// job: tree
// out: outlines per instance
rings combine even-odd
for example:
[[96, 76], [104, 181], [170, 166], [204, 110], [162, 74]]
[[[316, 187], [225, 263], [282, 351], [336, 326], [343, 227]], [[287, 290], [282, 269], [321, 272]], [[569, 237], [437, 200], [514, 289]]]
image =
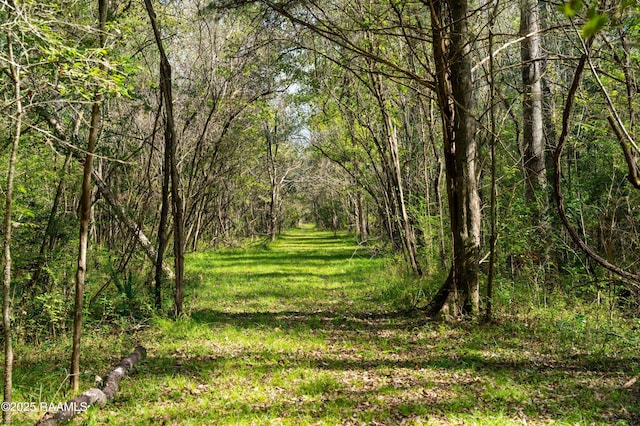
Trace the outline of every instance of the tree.
[[542, 62], [540, 40], [539, 8], [537, 0], [521, 0], [520, 9], [520, 35], [523, 39], [521, 45], [523, 96], [522, 106], [524, 155], [523, 162], [526, 183], [525, 198], [534, 208], [534, 217], [538, 217], [537, 221], [543, 220], [545, 202], [546, 172], [544, 150], [544, 132], [542, 98]]
[[[80, 225], [78, 259], [76, 275], [74, 313], [73, 336], [70, 377], [72, 389], [75, 393], [79, 389], [81, 344], [85, 279], [87, 266], [87, 252], [92, 199], [91, 175], [93, 168], [93, 159], [97, 143], [100, 124], [101, 106], [103, 99], [102, 94], [97, 90], [92, 107], [87, 148], [84, 161], [81, 196], [80, 201]], [[99, 46], [104, 47], [106, 40], [106, 29], [108, 6], [108, 0], [98, 0], [99, 34]]]
[[162, 264], [164, 252], [164, 244], [166, 244], [166, 223], [169, 200], [168, 192], [169, 178], [171, 182], [171, 205], [173, 214], [175, 274], [175, 314], [179, 315], [182, 311], [184, 278], [184, 210], [182, 198], [180, 191], [180, 177], [177, 165], [176, 152], [177, 138], [173, 107], [171, 66], [164, 48], [154, 9], [150, 0], [145, 0], [145, 4], [152, 27], [157, 47], [160, 54], [160, 86], [165, 108], [165, 130], [163, 194], [161, 219], [159, 227], [160, 245], [156, 267], [156, 305], [160, 305], [160, 290], [162, 279]]
[[[21, 135], [22, 122], [24, 112], [21, 88], [22, 82], [22, 71], [14, 53], [13, 40], [14, 36], [10, 30], [7, 37], [7, 45], [9, 69], [9, 73], [13, 83], [15, 108], [14, 125], [6, 183], [5, 198], [5, 208], [3, 224], [4, 235], [2, 240], [3, 254], [3, 261], [2, 320], [4, 340], [4, 394], [3, 402], [10, 405], [12, 401], [13, 380], [12, 375], [14, 357], [12, 343], [11, 305], [11, 289], [12, 267], [11, 245], [12, 241], [12, 214], [14, 181], [16, 170], [16, 158]], [[7, 424], [11, 422], [11, 410], [3, 410], [2, 421]], [[11, 3], [12, 13], [17, 19], [19, 13], [17, 3]]]
[[438, 0], [429, 0], [433, 37], [433, 49], [436, 71], [437, 84], [436, 93], [442, 119], [445, 157], [445, 165], [453, 246], [453, 257], [450, 275], [429, 309], [432, 314], [440, 311], [449, 296], [453, 297], [455, 314], [478, 314], [479, 308], [480, 203], [476, 171], [477, 151], [477, 142], [475, 138], [475, 117], [471, 114], [474, 109], [470, 51], [471, 47], [471, 39], [468, 22], [469, 16], [468, 2], [464, 0], [452, 0], [445, 2]]

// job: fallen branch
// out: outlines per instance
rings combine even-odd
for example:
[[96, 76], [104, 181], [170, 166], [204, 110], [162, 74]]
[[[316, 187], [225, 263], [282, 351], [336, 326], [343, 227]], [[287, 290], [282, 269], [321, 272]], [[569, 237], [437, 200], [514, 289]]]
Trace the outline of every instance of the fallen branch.
[[636, 160], [632, 152], [625, 141], [624, 135], [620, 129], [612, 116], [607, 117], [611, 127], [619, 141], [619, 143], [623, 151], [626, 163], [628, 167], [629, 173], [627, 177], [629, 181], [636, 189], [640, 189], [640, 171]]
[[121, 360], [113, 371], [110, 372], [105, 381], [103, 389], [92, 388], [86, 391], [77, 397], [63, 404], [63, 408], [55, 413], [47, 412], [35, 426], [53, 426], [67, 422], [77, 415], [87, 410], [90, 406], [97, 405], [101, 408], [113, 400], [118, 389], [119, 383], [126, 375], [127, 371], [146, 356], [146, 349], [141, 346], [137, 346], [131, 354]]
[[[116, 216], [129, 232], [133, 235], [148, 257], [153, 263], [157, 262], [157, 252], [154, 246], [144, 233], [141, 227], [136, 224], [126, 213], [106, 184], [100, 175], [95, 170], [91, 172], [98, 190]], [[161, 267], [169, 280], [175, 280], [175, 275], [172, 269], [163, 261]]]

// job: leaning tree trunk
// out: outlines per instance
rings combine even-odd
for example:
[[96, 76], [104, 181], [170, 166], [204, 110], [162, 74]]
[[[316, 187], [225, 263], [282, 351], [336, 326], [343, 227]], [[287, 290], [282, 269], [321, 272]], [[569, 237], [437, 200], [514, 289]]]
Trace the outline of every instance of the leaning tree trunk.
[[[445, 168], [453, 246], [452, 270], [441, 291], [446, 291], [454, 303], [454, 315], [476, 315], [479, 310], [479, 259], [480, 237], [480, 203], [476, 173], [477, 151], [477, 142], [475, 138], [475, 119], [472, 115], [473, 107], [471, 68], [469, 54], [472, 43], [468, 26], [468, 2], [464, 0], [448, 0], [445, 5], [441, 0], [430, 0], [433, 37], [433, 45], [437, 83], [436, 92], [443, 122]], [[446, 298], [440, 298], [444, 302], [431, 306], [431, 313], [438, 312], [443, 308]]]
[[[124, 209], [100, 175], [94, 170], [92, 175], [99, 193], [105, 200], [116, 217], [135, 239], [149, 259], [155, 263], [158, 259], [158, 254], [154, 246], [144, 232], [141, 226], [137, 224], [134, 220], [127, 215]], [[173, 271], [163, 260], [159, 266], [163, 274], [170, 279], [176, 278]]]
[[389, 135], [389, 151], [391, 155], [391, 162], [393, 166], [393, 170], [395, 189], [394, 193], [396, 197], [404, 233], [404, 241], [405, 247], [410, 263], [412, 270], [417, 276], [422, 276], [422, 270], [419, 262], [414, 230], [409, 218], [404, 197], [403, 183], [399, 158], [398, 142], [396, 133], [393, 127], [389, 116], [385, 113]]
[[399, 224], [404, 251], [409, 260], [412, 271], [419, 276], [423, 275], [418, 256], [414, 230], [409, 219], [405, 201], [397, 135], [387, 104], [384, 91], [380, 77], [370, 69], [371, 90], [376, 99], [381, 116], [383, 129], [385, 133], [386, 145], [378, 144], [379, 151], [387, 180], [394, 213], [395, 222]]

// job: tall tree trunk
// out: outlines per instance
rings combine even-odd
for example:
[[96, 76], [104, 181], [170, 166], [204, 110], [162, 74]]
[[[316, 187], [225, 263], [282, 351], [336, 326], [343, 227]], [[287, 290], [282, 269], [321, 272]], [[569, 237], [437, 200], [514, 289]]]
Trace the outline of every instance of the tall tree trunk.
[[398, 140], [395, 129], [392, 124], [389, 115], [385, 114], [386, 125], [389, 135], [389, 151], [391, 155], [391, 162], [393, 167], [394, 181], [395, 185], [394, 192], [396, 196], [401, 220], [404, 233], [404, 239], [405, 249], [409, 258], [410, 264], [413, 272], [418, 276], [422, 276], [422, 270], [418, 260], [418, 256], [414, 230], [410, 222], [405, 203], [401, 168], [399, 158]]
[[268, 229], [270, 241], [275, 241], [277, 235], [278, 215], [279, 191], [279, 185], [277, 161], [278, 152], [277, 129], [277, 125], [275, 125], [272, 132], [267, 122], [265, 125], [265, 134], [267, 145], [267, 156], [270, 185], [270, 197], [269, 208]]
[[528, 203], [535, 208], [534, 215], [536, 223], [542, 221], [546, 204], [545, 196], [542, 192], [546, 186], [546, 171], [544, 151], [544, 134], [541, 75], [541, 59], [539, 9], [538, 0], [520, 0], [520, 35], [524, 38], [521, 43], [523, 98], [522, 104], [524, 153], [523, 164], [526, 184], [525, 197]]
[[75, 294], [73, 336], [71, 367], [71, 387], [74, 392], [79, 389], [80, 361], [81, 347], [80, 348], [82, 329], [82, 312], [87, 262], [87, 253], [91, 207], [91, 172], [100, 121], [100, 109], [99, 96], [97, 96], [92, 108], [92, 114], [88, 145], [83, 171], [83, 177], [80, 204], [80, 222], [79, 245], [78, 260], [75, 281]]
[[[182, 197], [180, 189], [180, 176], [177, 165], [175, 130], [173, 130], [174, 136], [174, 141], [171, 152], [171, 184], [173, 221], [174, 229], [174, 245], [175, 294], [174, 300], [176, 316], [181, 315], [183, 308], [184, 267], [184, 209]], [[171, 128], [175, 129], [172, 117], [171, 122]], [[169, 97], [171, 100], [171, 93]], [[173, 111], [171, 115], [173, 118]]]
[[[70, 379], [72, 389], [75, 393], [79, 388], [80, 364], [82, 324], [82, 315], [87, 259], [87, 253], [90, 217], [91, 213], [91, 177], [93, 165], [93, 159], [99, 131], [102, 97], [101, 93], [96, 93], [92, 109], [89, 136], [83, 171], [83, 175], [80, 205], [80, 223], [78, 261], [75, 284], [75, 294], [73, 336]], [[98, 0], [100, 47], [105, 45], [105, 34], [108, 0]]]
[[379, 145], [379, 151], [382, 158], [382, 163], [388, 183], [390, 196], [391, 196], [395, 222], [399, 223], [400, 233], [402, 240], [404, 251], [409, 260], [412, 271], [418, 276], [422, 276], [422, 270], [418, 258], [417, 250], [414, 231], [409, 219], [404, 198], [404, 192], [397, 134], [390, 115], [382, 83], [378, 75], [370, 70], [371, 88], [378, 104], [378, 108], [382, 117], [383, 125], [386, 141], [386, 145]]
[[454, 247], [455, 280], [461, 297], [457, 307], [464, 313], [473, 315], [479, 312], [479, 273], [480, 235], [481, 213], [476, 170], [477, 156], [477, 142], [475, 138], [475, 126], [476, 118], [471, 114], [474, 109], [470, 54], [472, 41], [468, 26], [468, 0], [450, 0], [452, 29], [451, 38], [451, 50], [452, 56], [450, 65], [453, 97], [455, 106], [454, 135], [454, 150], [456, 171], [453, 186], [458, 203], [454, 210], [457, 217], [456, 223], [458, 228], [454, 230], [454, 239], [458, 240]]
[[[9, 56], [9, 68], [14, 90], [16, 111], [14, 122], [14, 133], [12, 141], [6, 185], [5, 199], [3, 251], [4, 266], [3, 275], [3, 290], [2, 319], [4, 343], [4, 392], [3, 399], [4, 403], [12, 404], [12, 387], [13, 357], [11, 313], [11, 285], [12, 259], [11, 254], [13, 191], [17, 153], [21, 132], [23, 113], [21, 86], [21, 76], [19, 67], [16, 63], [13, 48], [12, 35], [10, 31], [7, 37], [7, 44]], [[9, 424], [11, 420], [11, 409], [2, 409], [2, 416], [3, 423]], [[15, 12], [16, 6], [14, 2], [13, 7]]]
[[[145, 0], [145, 5], [149, 16], [160, 57], [160, 87], [165, 105], [166, 124], [165, 129], [165, 167], [164, 174], [169, 173], [171, 180], [171, 204], [173, 216], [173, 222], [175, 285], [174, 305], [176, 315], [180, 315], [182, 311], [184, 276], [184, 210], [180, 187], [180, 177], [177, 165], [176, 153], [177, 147], [177, 134], [175, 128], [173, 108], [172, 83], [172, 70], [162, 42], [162, 37], [157, 22], [157, 18], [151, 0]], [[160, 229], [161, 233], [166, 231]]]
[[[553, 174], [554, 162], [553, 156], [558, 138], [556, 128], [556, 120], [557, 110], [555, 102], [553, 83], [546, 70], [550, 65], [545, 55], [541, 53], [543, 60], [540, 65], [542, 98], [542, 110], [545, 152], [550, 153], [550, 155], [545, 155], [545, 167], [547, 174], [546, 181], [551, 183]], [[541, 28], [546, 28], [550, 27], [549, 18], [555, 11], [555, 6], [545, 2], [539, 2], [539, 24]], [[541, 33], [541, 43], [545, 45], [552, 42], [550, 38]]]
[[162, 266], [164, 262], [165, 253], [168, 246], [168, 232], [167, 228], [169, 219], [170, 197], [169, 198], [170, 178], [170, 155], [167, 147], [167, 143], [165, 142], [162, 173], [161, 202], [160, 217], [158, 227], [158, 246], [157, 255], [155, 261], [155, 275], [154, 279], [155, 283], [154, 294], [156, 311], [162, 310], [162, 288], [165, 276]]
[[[472, 115], [473, 107], [471, 68], [469, 54], [472, 42], [468, 26], [468, 2], [464, 0], [448, 0], [445, 5], [441, 0], [430, 0], [434, 53], [437, 83], [436, 92], [443, 122], [444, 152], [446, 177], [453, 245], [453, 253], [451, 277], [442, 287], [449, 287], [448, 293], [455, 303], [455, 314], [476, 315], [479, 309], [479, 259], [480, 237], [480, 203], [476, 173], [477, 151], [477, 142], [475, 138], [475, 119]], [[433, 310], [439, 310], [442, 306], [435, 306]]]
[[356, 211], [358, 226], [359, 236], [361, 244], [366, 244], [368, 240], [367, 229], [367, 220], [365, 208], [364, 203], [364, 198], [361, 190], [357, 188], [356, 199]]
[[277, 208], [279, 200], [278, 191], [276, 184], [272, 181], [271, 188], [271, 197], [269, 205], [269, 227], [270, 241], [274, 242], [277, 236], [278, 220]]
[[[497, 127], [495, 111], [496, 109], [496, 103], [494, 100], [496, 92], [494, 74], [494, 60], [493, 55], [489, 54], [489, 96], [490, 108], [489, 112], [490, 120], [490, 146], [491, 176], [490, 215], [490, 253], [489, 266], [487, 275], [487, 295], [484, 320], [486, 322], [490, 322], [492, 317], [494, 280], [496, 259], [497, 255], [496, 251], [497, 235], [497, 209], [496, 146], [498, 142]], [[494, 48], [494, 34], [495, 18], [500, 4], [499, 0], [497, 0], [489, 15], [489, 52], [493, 52]]]

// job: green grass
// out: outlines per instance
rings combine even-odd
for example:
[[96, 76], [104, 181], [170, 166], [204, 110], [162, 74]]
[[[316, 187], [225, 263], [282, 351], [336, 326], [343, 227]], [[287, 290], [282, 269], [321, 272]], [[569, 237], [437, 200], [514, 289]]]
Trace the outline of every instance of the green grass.
[[[595, 325], [595, 313], [582, 305], [529, 309], [525, 315], [503, 305], [495, 324], [427, 322], [422, 316], [398, 309], [425, 291], [426, 282], [405, 277], [397, 259], [371, 256], [367, 250], [355, 245], [352, 237], [307, 229], [290, 230], [275, 243], [225, 251], [191, 254], [187, 260], [189, 283], [185, 315], [175, 321], [157, 317], [145, 327], [131, 331], [88, 332], [85, 340], [83, 388], [91, 387], [94, 374], [103, 374], [138, 342], [146, 346], [150, 356], [123, 383], [114, 403], [101, 410], [93, 410], [79, 417], [75, 424], [98, 425], [200, 425], [207, 424], [278, 425], [420, 424], [429, 425], [467, 424], [496, 425], [543, 424], [636, 424], [640, 423], [639, 385], [623, 386], [640, 372], [637, 323], [622, 319]], [[37, 349], [18, 345], [14, 401], [63, 401], [69, 344], [53, 342]], [[33, 423], [42, 412], [16, 413], [16, 422]]]

